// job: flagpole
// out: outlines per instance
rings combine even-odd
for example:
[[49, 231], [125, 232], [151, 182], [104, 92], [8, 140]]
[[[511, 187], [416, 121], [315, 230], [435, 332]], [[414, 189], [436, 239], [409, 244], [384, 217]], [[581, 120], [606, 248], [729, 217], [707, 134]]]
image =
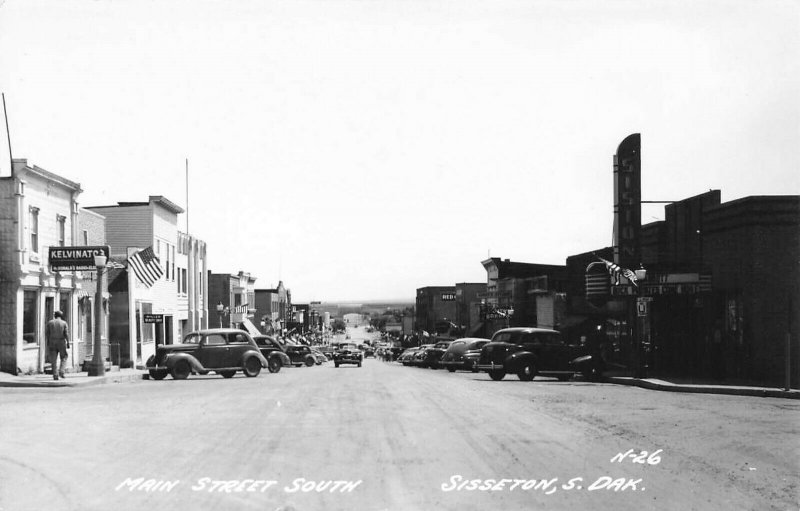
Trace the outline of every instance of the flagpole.
[[188, 162], [188, 158], [186, 158], [185, 163], [185, 180], [186, 202], [186, 233], [189, 234], [189, 177]]
[[9, 153], [10, 171], [10, 175], [13, 179], [14, 175], [14, 168], [10, 137], [10, 133], [9, 129], [7, 113], [6, 107], [5, 96], [2, 92], [2, 97], [4, 113], [5, 123], [7, 133], [8, 149]]

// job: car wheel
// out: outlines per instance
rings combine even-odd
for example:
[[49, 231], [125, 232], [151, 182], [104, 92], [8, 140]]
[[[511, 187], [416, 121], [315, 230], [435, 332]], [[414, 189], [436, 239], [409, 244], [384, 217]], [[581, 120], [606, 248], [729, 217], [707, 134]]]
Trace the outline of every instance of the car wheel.
[[306, 367], [311, 367], [315, 365], [315, 361], [313, 357], [309, 356], [305, 358], [305, 363]]
[[335, 362], [335, 366], [337, 369], [340, 365], [338, 362]]
[[502, 380], [505, 376], [505, 371], [501, 370], [491, 370], [489, 371], [489, 375], [493, 381], [498, 381]]
[[360, 362], [358, 362], [357, 367], [361, 367], [362, 365], [362, 363]]
[[246, 360], [244, 366], [244, 374], [248, 377], [256, 377], [260, 372], [261, 368], [261, 364], [257, 357], [252, 356]]
[[456, 368], [451, 366], [448, 366], [447, 369], [451, 373], [456, 371]]
[[149, 370], [149, 377], [155, 380], [162, 380], [169, 374], [168, 371], [164, 370], [151, 370], [153, 369]]
[[268, 360], [268, 369], [270, 373], [275, 373], [279, 372], [282, 366], [281, 360], [277, 357], [273, 357]]
[[218, 374], [225, 378], [231, 378], [235, 375], [236, 371], [234, 370], [226, 370], [222, 371], [218, 371]]
[[173, 379], [180, 380], [188, 378], [188, 377], [191, 372], [191, 368], [188, 362], [184, 360], [179, 360], [172, 369], [171, 372]]
[[519, 379], [522, 381], [532, 381], [536, 374], [536, 370], [535, 365], [531, 362], [525, 362], [520, 368], [517, 374]]

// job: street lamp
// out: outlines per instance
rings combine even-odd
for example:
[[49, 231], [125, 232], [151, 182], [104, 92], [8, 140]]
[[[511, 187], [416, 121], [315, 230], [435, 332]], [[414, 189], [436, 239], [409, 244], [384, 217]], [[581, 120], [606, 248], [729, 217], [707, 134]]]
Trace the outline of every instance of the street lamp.
[[102, 356], [102, 332], [104, 324], [103, 310], [103, 291], [105, 276], [105, 269], [108, 258], [104, 255], [94, 255], [94, 261], [98, 277], [96, 285], [95, 302], [95, 324], [94, 339], [93, 358], [88, 371], [88, 376], [104, 376], [105, 372], [105, 363]]

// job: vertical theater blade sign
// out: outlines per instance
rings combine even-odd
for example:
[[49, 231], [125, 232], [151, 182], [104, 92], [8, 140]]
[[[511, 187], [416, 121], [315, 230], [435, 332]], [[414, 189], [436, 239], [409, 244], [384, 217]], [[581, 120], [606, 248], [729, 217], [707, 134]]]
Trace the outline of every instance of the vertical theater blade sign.
[[641, 261], [640, 237], [641, 217], [641, 143], [640, 134], [636, 133], [629, 136], [621, 142], [614, 158], [614, 227], [613, 232], [614, 262], [624, 268], [638, 268]]

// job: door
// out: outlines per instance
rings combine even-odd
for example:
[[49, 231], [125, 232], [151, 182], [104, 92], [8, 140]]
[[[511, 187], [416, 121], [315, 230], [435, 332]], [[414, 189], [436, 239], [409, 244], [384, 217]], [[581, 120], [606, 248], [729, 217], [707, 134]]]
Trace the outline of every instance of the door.
[[213, 333], [205, 336], [200, 345], [195, 353], [197, 360], [207, 369], [211, 369], [224, 367], [228, 367], [229, 348], [225, 334]]

